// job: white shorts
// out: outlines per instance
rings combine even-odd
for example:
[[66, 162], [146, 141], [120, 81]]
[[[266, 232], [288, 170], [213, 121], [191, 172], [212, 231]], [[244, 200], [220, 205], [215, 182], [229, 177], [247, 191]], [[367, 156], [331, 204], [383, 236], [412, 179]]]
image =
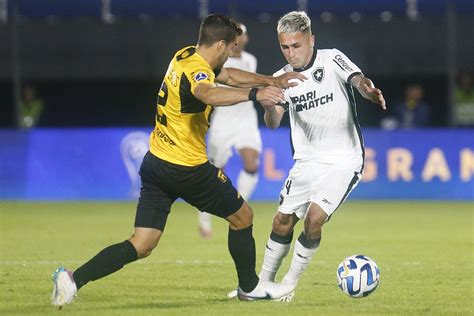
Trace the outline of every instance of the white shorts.
[[280, 201], [279, 212], [286, 214], [294, 214], [300, 219], [305, 217], [311, 201], [322, 208], [329, 218], [333, 213], [345, 200], [358, 183], [361, 177], [361, 167], [353, 164], [343, 163], [336, 163], [332, 164], [319, 162], [315, 160], [310, 160], [302, 161], [298, 160], [291, 169], [280, 193]]
[[251, 116], [236, 122], [228, 121], [227, 124], [216, 124], [212, 123], [208, 133], [207, 147], [208, 155], [210, 162], [219, 168], [223, 168], [227, 163], [233, 154], [232, 148], [239, 150], [245, 148], [250, 148], [255, 150], [259, 153], [261, 153], [262, 147], [262, 142], [257, 119], [249, 119], [253, 117]]

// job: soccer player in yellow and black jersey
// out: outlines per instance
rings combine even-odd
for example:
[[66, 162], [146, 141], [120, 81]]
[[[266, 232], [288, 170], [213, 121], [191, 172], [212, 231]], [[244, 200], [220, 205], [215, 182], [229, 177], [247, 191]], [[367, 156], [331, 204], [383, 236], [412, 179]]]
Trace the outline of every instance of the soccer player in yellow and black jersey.
[[[136, 213], [134, 234], [126, 241], [105, 248], [94, 257], [73, 272], [62, 268], [57, 269], [54, 275], [53, 305], [60, 306], [71, 303], [78, 290], [87, 283], [104, 277], [120, 269], [126, 264], [148, 256], [157, 245], [163, 232], [171, 206], [178, 197], [183, 199], [201, 211], [207, 212], [225, 219], [229, 222], [228, 247], [236, 267], [239, 285], [239, 298], [243, 300], [257, 300], [261, 299], [288, 300], [292, 294], [292, 289], [286, 285], [260, 281], [255, 271], [255, 244], [252, 233], [253, 212], [237, 191], [224, 173], [209, 162], [206, 155], [205, 140], [213, 105], [227, 106], [248, 100], [258, 101], [263, 104], [275, 104], [285, 99], [281, 89], [296, 85], [291, 79], [306, 80], [304, 76], [295, 72], [285, 74], [279, 77], [265, 76], [230, 68], [222, 68], [242, 31], [233, 20], [223, 15], [213, 14], [204, 19], [200, 28], [198, 44], [179, 50], [171, 61], [158, 94], [155, 129], [150, 136], [150, 151], [145, 155], [140, 170], [142, 185]], [[215, 86], [214, 81], [233, 87]]]

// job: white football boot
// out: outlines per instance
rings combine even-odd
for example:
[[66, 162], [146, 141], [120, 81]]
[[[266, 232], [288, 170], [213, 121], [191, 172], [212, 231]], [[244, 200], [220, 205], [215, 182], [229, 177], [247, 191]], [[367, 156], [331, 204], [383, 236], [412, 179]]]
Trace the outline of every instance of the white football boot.
[[293, 281], [283, 279], [281, 282], [281, 284], [285, 285], [291, 288], [293, 293], [293, 297], [298, 283], [298, 281], [295, 282]]
[[239, 287], [237, 291], [237, 296], [239, 300], [246, 301], [269, 300], [274, 301], [291, 302], [294, 292], [294, 287], [290, 285], [281, 284], [269, 281], [259, 281], [259, 282], [254, 290], [248, 293], [245, 292]]
[[290, 286], [295, 290], [296, 287], [298, 283], [298, 280], [294, 280], [289, 277], [288, 278], [288, 274], [284, 276], [281, 282], [283, 284]]
[[233, 290], [228, 293], [227, 292], [227, 297], [228, 299], [232, 299], [237, 298], [238, 290], [239, 289], [235, 289]]
[[52, 305], [61, 307], [72, 302], [77, 293], [77, 288], [72, 276], [72, 271], [67, 270], [63, 267], [59, 267], [53, 274], [53, 278], [54, 286], [52, 295], [51, 300]]

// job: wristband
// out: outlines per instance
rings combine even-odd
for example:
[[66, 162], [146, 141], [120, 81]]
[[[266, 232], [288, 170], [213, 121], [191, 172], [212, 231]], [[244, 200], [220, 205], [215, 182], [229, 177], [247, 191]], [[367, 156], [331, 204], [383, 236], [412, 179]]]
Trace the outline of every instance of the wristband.
[[258, 88], [251, 88], [249, 92], [248, 98], [249, 100], [257, 102], [257, 96]]

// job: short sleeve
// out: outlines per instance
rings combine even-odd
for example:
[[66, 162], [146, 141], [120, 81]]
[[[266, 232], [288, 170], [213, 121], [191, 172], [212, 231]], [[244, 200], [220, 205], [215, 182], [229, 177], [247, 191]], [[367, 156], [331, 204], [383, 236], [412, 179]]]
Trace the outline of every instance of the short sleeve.
[[197, 63], [189, 63], [183, 70], [183, 71], [187, 78], [190, 84], [190, 89], [193, 96], [196, 86], [200, 83], [205, 83], [209, 84], [214, 85], [215, 75], [212, 69], [200, 63], [196, 62]]
[[356, 74], [362, 74], [360, 68], [355, 64], [346, 56], [340, 51], [336, 49], [332, 49], [332, 56], [333, 54], [332, 60], [334, 63], [335, 71], [337, 75], [340, 80], [346, 83]]

